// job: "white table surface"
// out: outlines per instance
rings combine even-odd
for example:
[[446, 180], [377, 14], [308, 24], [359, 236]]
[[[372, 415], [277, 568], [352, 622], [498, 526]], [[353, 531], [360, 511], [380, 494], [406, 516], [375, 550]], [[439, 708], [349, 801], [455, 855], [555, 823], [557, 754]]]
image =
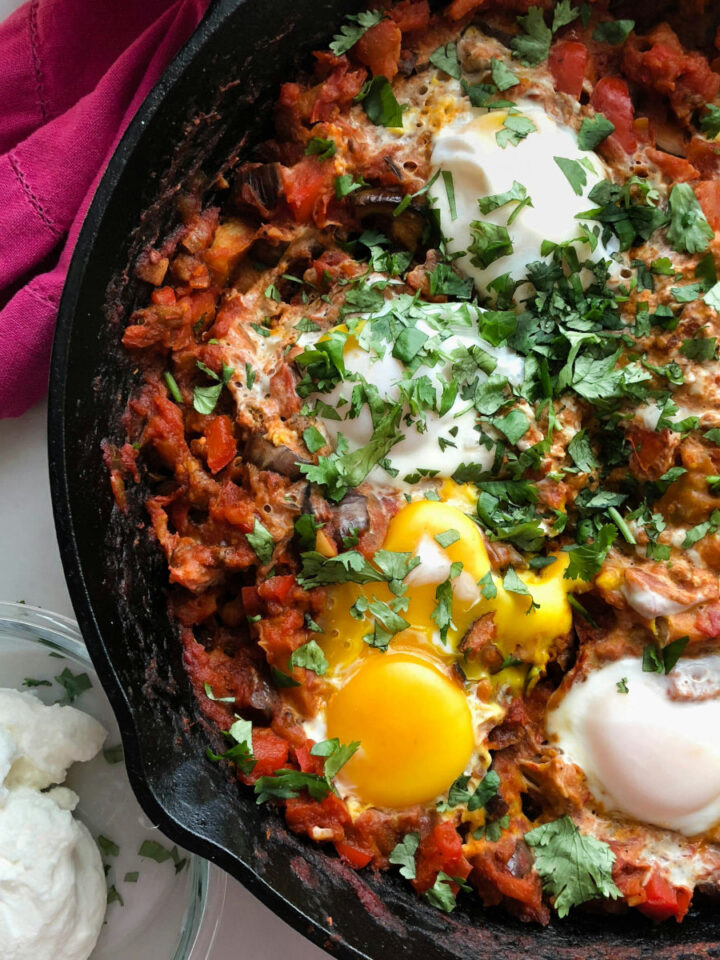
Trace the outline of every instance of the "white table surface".
[[[63, 573], [55, 536], [50, 499], [46, 443], [46, 404], [42, 403], [17, 420], [0, 420], [0, 600], [13, 601], [21, 600], [69, 616], [74, 616]], [[224, 910], [212, 952], [212, 960], [276, 960], [292, 956], [294, 960], [322, 960], [328, 956], [285, 924], [234, 880], [229, 878]], [[20, 5], [21, 0], [0, 0], [0, 22]], [[165, 960], [151, 955], [146, 957], [136, 956], [131, 960]]]
[[[46, 443], [46, 404], [42, 403], [17, 420], [0, 420], [0, 586], [0, 600], [15, 601], [19, 600], [70, 616], [74, 616], [64, 579], [52, 518], [48, 474]], [[298, 934], [273, 914], [233, 879], [229, 878], [223, 915], [211, 956], [213, 960], [277, 960], [290, 956], [295, 960], [327, 960], [327, 954]], [[165, 960], [151, 955], [145, 957], [137, 956], [131, 960]]]

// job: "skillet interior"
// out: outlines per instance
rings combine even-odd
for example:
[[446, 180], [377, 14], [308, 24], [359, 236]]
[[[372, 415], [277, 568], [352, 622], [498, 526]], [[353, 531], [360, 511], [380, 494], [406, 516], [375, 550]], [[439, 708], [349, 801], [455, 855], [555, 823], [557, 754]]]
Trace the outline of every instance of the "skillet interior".
[[146, 292], [129, 268], [142, 248], [172, 229], [177, 192], [203, 173], [212, 178], [227, 162], [267, 136], [270, 108], [281, 81], [291, 78], [312, 49], [324, 44], [343, 14], [367, 6], [354, 0], [217, 0], [201, 27], [145, 103], [121, 143], [98, 190], [77, 245], [61, 305], [52, 365], [49, 430], [51, 485], [60, 547], [74, 606], [90, 653], [120, 721], [132, 785], [148, 815], [175, 841], [221, 865], [287, 921], [326, 949], [345, 957], [421, 956], [426, 960], [534, 956], [538, 958], [720, 958], [720, 923], [710, 911], [693, 910], [682, 926], [666, 924], [656, 929], [637, 915], [614, 918], [576, 915], [543, 929], [529, 928], [501, 914], [462, 901], [451, 917], [429, 908], [398, 877], [355, 872], [288, 832], [281, 818], [205, 760], [206, 740], [180, 660], [180, 644], [165, 605], [166, 564], [159, 550], [138, 527], [146, 522], [141, 502], [131, 499], [128, 515], [115, 512], [99, 444], [105, 438], [123, 441], [117, 427], [135, 376], [126, 354], [119, 348], [119, 330]]

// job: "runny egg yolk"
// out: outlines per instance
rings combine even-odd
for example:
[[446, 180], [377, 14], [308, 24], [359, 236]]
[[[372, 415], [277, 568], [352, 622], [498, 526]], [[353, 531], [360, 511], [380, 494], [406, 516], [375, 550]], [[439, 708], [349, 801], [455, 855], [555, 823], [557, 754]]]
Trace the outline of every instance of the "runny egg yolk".
[[343, 769], [340, 779], [365, 801], [378, 806], [397, 808], [430, 801], [443, 792], [465, 769], [474, 745], [472, 718], [463, 690], [433, 665], [413, 655], [388, 653], [367, 659], [330, 700], [327, 707], [327, 729], [329, 737], [337, 737], [343, 743], [360, 741], [360, 747]]
[[[420, 500], [407, 505], [391, 520], [383, 549], [418, 556], [422, 562], [405, 578], [408, 607], [400, 614], [410, 625], [391, 640], [391, 649], [428, 654], [450, 662], [462, 655], [457, 646], [475, 621], [485, 614], [493, 613], [497, 635], [495, 642], [501, 654], [543, 667], [548, 659], [554, 640], [569, 631], [572, 619], [567, 594], [575, 585], [563, 577], [569, 560], [564, 552], [540, 572], [521, 571], [517, 574], [530, 595], [504, 589], [502, 576], [490, 575], [490, 562], [481, 532], [474, 522], [458, 508], [443, 502]], [[329, 589], [326, 608], [319, 621], [323, 634], [318, 638], [328, 660], [331, 674], [342, 673], [359, 660], [379, 653], [362, 639], [372, 632], [373, 622], [369, 615], [357, 620], [350, 611], [360, 597], [388, 603], [394, 599], [386, 583], [365, 585], [345, 584]], [[452, 621], [445, 646], [440, 642], [438, 628], [432, 616], [437, 604], [437, 587], [449, 578], [453, 563], [462, 563], [462, 571], [452, 579]], [[462, 666], [469, 679], [477, 679], [483, 672], [476, 661], [466, 660]], [[484, 579], [492, 595], [486, 596], [478, 582]]]

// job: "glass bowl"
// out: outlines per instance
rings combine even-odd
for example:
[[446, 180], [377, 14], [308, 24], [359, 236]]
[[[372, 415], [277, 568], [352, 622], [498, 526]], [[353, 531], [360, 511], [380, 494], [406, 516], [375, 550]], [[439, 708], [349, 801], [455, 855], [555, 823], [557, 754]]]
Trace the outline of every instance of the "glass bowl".
[[[108, 874], [109, 902], [104, 926], [91, 960], [209, 960], [225, 898], [226, 875], [201, 858], [178, 849], [153, 826], [134, 798], [125, 770], [118, 724], [96, 675], [76, 624], [66, 617], [23, 604], [0, 602], [0, 686], [32, 691], [49, 704], [57, 701], [70, 684], [71, 691], [81, 690], [73, 704], [98, 719], [109, 732], [103, 750], [90, 762], [73, 766], [66, 782], [80, 797], [77, 814], [95, 837], [102, 836], [100, 844]], [[145, 851], [150, 857], [139, 854], [142, 843]]]

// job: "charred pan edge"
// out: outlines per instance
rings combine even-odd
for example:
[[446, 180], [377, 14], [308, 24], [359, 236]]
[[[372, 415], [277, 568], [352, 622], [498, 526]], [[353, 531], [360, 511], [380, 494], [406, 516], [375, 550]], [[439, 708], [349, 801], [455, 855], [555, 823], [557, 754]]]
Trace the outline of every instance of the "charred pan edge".
[[[451, 917], [428, 909], [395, 876], [356, 873], [288, 832], [282, 821], [205, 761], [204, 737], [192, 734], [197, 723], [190, 686], [182, 668], [176, 627], [169, 621], [165, 596], [166, 570], [160, 551], [136, 531], [145, 522], [137, 497], [123, 516], [115, 511], [99, 446], [104, 439], [114, 440], [135, 375], [119, 347], [118, 326], [140, 301], [141, 286], [130, 270], [142, 248], [172, 230], [174, 198], [194, 178], [205, 175], [210, 183], [250, 143], [259, 141], [278, 82], [292, 74], [313, 48], [321, 46], [343, 15], [367, 4], [347, 0], [216, 0], [205, 20], [145, 102], [121, 142], [98, 189], [78, 241], [61, 305], [51, 371], [49, 442], [51, 486], [60, 549], [75, 610], [94, 663], [120, 722], [132, 785], [146, 813], [175, 841], [220, 864], [284, 919], [319, 945], [343, 957], [423, 956], [429, 960], [534, 956], [540, 960], [591, 960], [720, 957], [720, 925], [710, 913], [696, 912], [683, 926], [652, 928], [636, 918], [578, 916], [541, 930], [530, 929], [501, 914], [460, 906]], [[165, 170], [161, 178], [147, 172]]]

